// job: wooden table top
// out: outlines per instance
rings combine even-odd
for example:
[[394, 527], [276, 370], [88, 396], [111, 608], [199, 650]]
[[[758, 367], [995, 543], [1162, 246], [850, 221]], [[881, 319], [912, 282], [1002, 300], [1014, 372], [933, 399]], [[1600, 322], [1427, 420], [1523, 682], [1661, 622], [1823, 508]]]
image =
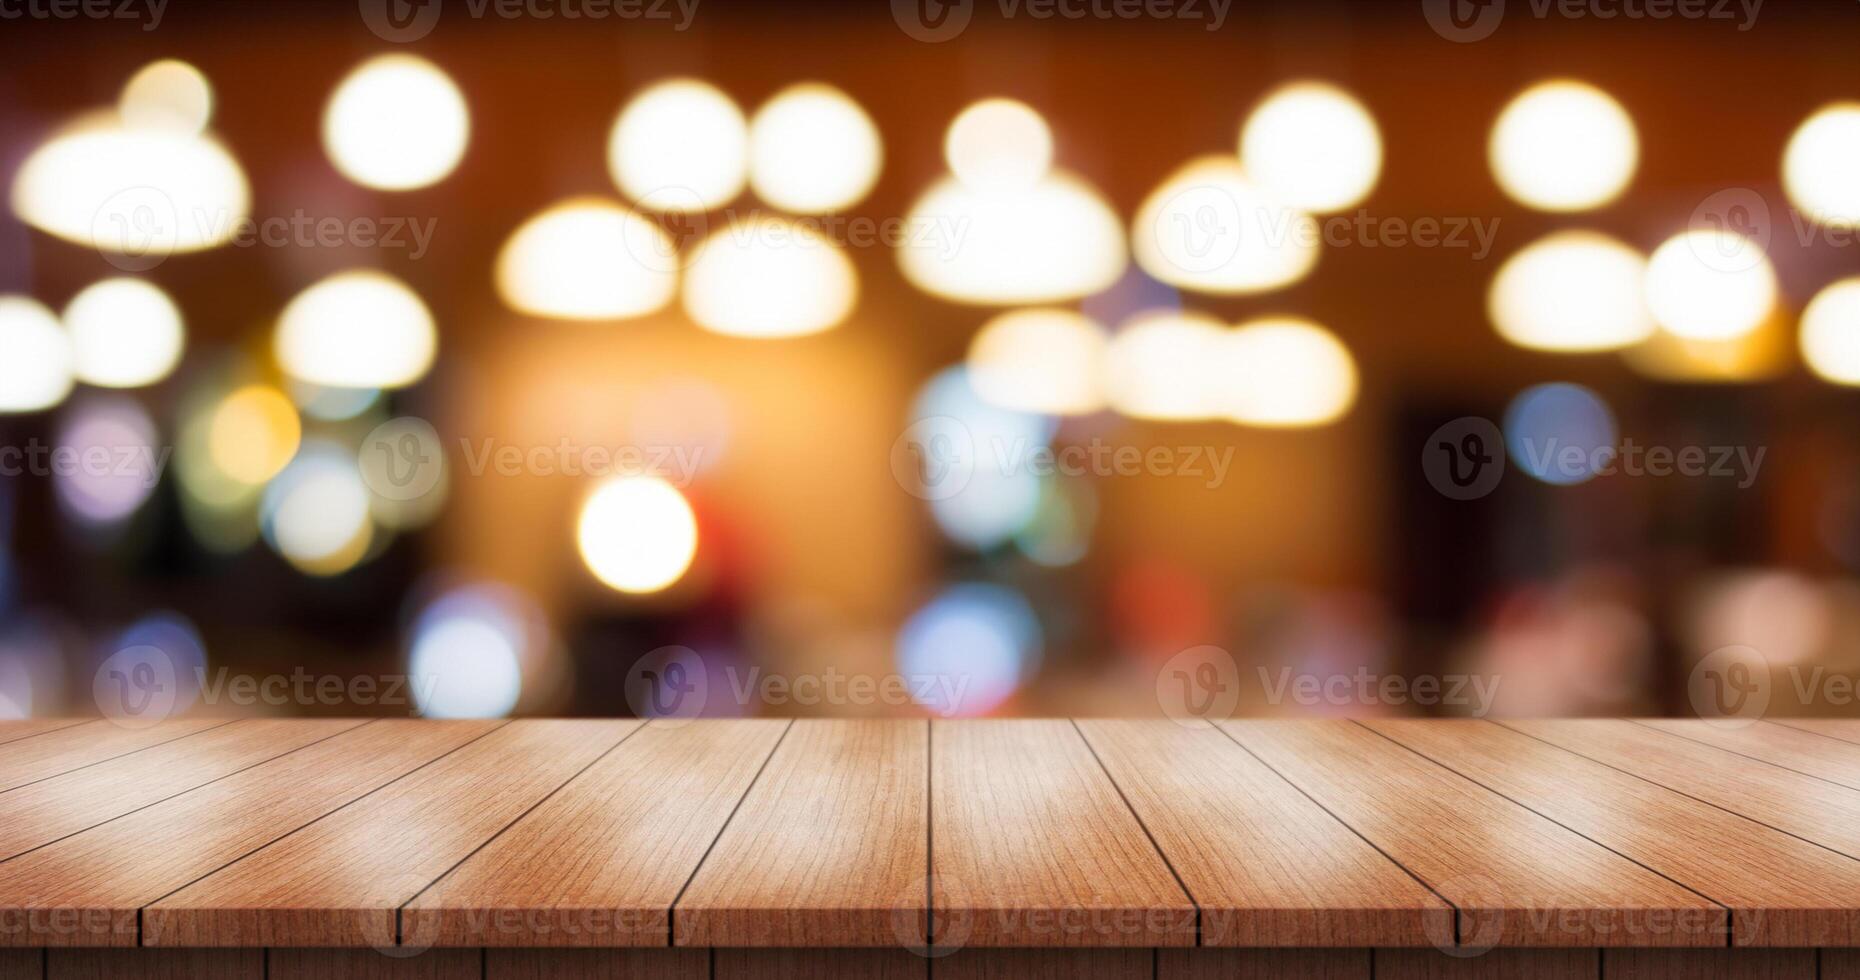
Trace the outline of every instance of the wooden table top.
[[126, 729], [106, 721], [0, 723], [0, 947], [128, 946], [755, 947], [1383, 947], [1860, 946], [1860, 721], [1765, 721], [1739, 728], [1666, 720], [1501, 721], [835, 720], [528, 720], [504, 721], [208, 719]]

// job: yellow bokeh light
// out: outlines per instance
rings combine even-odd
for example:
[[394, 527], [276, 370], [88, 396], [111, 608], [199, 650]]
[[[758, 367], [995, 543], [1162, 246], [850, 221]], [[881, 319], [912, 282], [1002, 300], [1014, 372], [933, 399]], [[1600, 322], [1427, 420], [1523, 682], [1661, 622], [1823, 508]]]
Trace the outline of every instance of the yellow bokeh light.
[[129, 127], [171, 129], [186, 135], [197, 135], [205, 130], [214, 107], [211, 85], [198, 69], [183, 61], [165, 58], [144, 67], [127, 83], [119, 99], [118, 109], [124, 123]]
[[883, 154], [878, 129], [858, 103], [839, 89], [816, 82], [787, 87], [756, 111], [749, 128], [750, 182], [757, 196], [767, 203], [792, 212], [810, 214], [829, 212], [855, 204], [867, 194], [879, 176]]
[[425, 375], [435, 358], [437, 341], [433, 317], [422, 299], [397, 278], [371, 270], [353, 270], [329, 276], [293, 297], [280, 316], [274, 338], [274, 351], [284, 371], [301, 380], [332, 387], [361, 388], [397, 388], [412, 384]]
[[971, 342], [967, 358], [968, 380], [977, 395], [1000, 407], [1033, 413], [1063, 415], [1087, 414], [1103, 407], [1105, 399], [1103, 382], [1107, 340], [1103, 327], [1087, 317], [1067, 310], [1035, 309], [1003, 313], [982, 326]]
[[1003, 98], [990, 98], [974, 103], [962, 111], [951, 124], [945, 138], [945, 156], [952, 173], [967, 187], [977, 191], [1003, 191], [1029, 188], [1049, 173], [1053, 159], [1053, 139], [1049, 126], [1036, 110], [1021, 102]]
[[1298, 208], [1317, 213], [1335, 212], [1359, 203], [1373, 190], [1381, 169], [1384, 148], [1375, 121], [1366, 108], [1350, 94], [1328, 83], [1304, 82], [1285, 86], [1268, 97], [1247, 119], [1240, 137], [1240, 157], [1246, 174], [1276, 197]]
[[1860, 226], [1860, 103], [1844, 102], [1827, 106], [1817, 111], [1794, 132], [1786, 146], [1783, 163], [1783, 183], [1790, 200], [1816, 222], [1841, 227]]
[[601, 582], [618, 591], [639, 594], [661, 591], [675, 583], [690, 568], [699, 541], [695, 513], [679, 491], [664, 480], [648, 476], [619, 477], [601, 484], [583, 505], [578, 521], [577, 540], [579, 551], [587, 567]]
[[51, 310], [26, 296], [0, 296], [0, 371], [0, 413], [20, 413], [37, 411], [52, 407], [63, 401], [73, 387], [73, 355], [68, 337]]
[[1658, 325], [1677, 336], [1697, 340], [1724, 340], [1755, 330], [1776, 305], [1777, 281], [1768, 257], [1754, 240], [1727, 230], [1693, 230], [1674, 236], [1658, 247], [1649, 258], [1645, 280], [1646, 303]]
[[659, 224], [617, 204], [598, 198], [581, 198], [561, 203], [528, 220], [513, 233], [497, 257], [496, 282], [500, 296], [512, 309], [532, 315], [573, 320], [600, 320], [639, 316], [664, 308], [676, 291], [676, 271], [679, 261], [674, 243]]
[[1265, 427], [1303, 427], [1323, 425], [1342, 417], [1354, 403], [1359, 380], [1354, 360], [1342, 342], [1321, 326], [1299, 318], [1264, 318], [1241, 325], [1223, 338], [1224, 351], [1218, 385], [1220, 402], [1227, 417], [1242, 424]]
[[1845, 385], [1860, 385], [1860, 277], [1852, 277], [1837, 282], [1825, 288], [1812, 299], [1802, 313], [1799, 340], [1804, 359], [1814, 373], [1826, 380]]
[[709, 84], [689, 79], [673, 79], [653, 85], [637, 95], [620, 113], [609, 136], [607, 153], [610, 173], [618, 187], [643, 209], [658, 212], [682, 213], [707, 211], [727, 203], [741, 192], [747, 179], [748, 131], [742, 112], [726, 93]]
[[1789, 318], [1778, 308], [1762, 321], [1756, 329], [1730, 338], [1711, 340], [1689, 339], [1658, 329], [1646, 341], [1622, 351], [1623, 360], [1636, 372], [1658, 380], [1689, 383], [1750, 383], [1774, 379], [1786, 373], [1793, 365]]
[[1502, 111], [1492, 131], [1488, 147], [1490, 165], [1500, 186], [1515, 200], [1540, 210], [1564, 212], [1596, 208], [1616, 198], [1631, 180], [1639, 160], [1638, 136], [1632, 119], [1618, 101], [1597, 87], [1576, 81], [1560, 80], [1536, 84], [1513, 99]]
[[1161, 420], [1197, 420], [1217, 417], [1221, 411], [1216, 395], [1216, 374], [1222, 361], [1225, 326], [1217, 320], [1197, 314], [1162, 311], [1137, 315], [1122, 326], [1112, 339], [1106, 354], [1106, 392], [1109, 403], [1119, 412], [1132, 417]]
[[63, 320], [71, 338], [76, 378], [87, 383], [107, 387], [129, 388], [152, 384], [168, 376], [180, 359], [186, 336], [180, 312], [166, 293], [148, 282], [120, 277], [96, 283], [76, 295], [63, 310]]
[[1487, 299], [1487, 313], [1500, 335], [1513, 344], [1530, 349], [1561, 352], [1597, 351], [1623, 348], [1646, 339], [1655, 328], [1642, 292], [1647, 260], [1637, 251], [1605, 235], [1583, 230], [1554, 233], [1529, 245], [1505, 261], [1491, 283]]
[[801, 336], [837, 326], [851, 311], [858, 297], [858, 274], [841, 247], [805, 225], [771, 215], [756, 215], [739, 220], [713, 234], [693, 249], [682, 288], [685, 311], [702, 327], [725, 335], [766, 338]]
[[1059, 302], [1096, 293], [1117, 282], [1129, 262], [1120, 218], [1093, 188], [1069, 174], [1055, 173], [1024, 189], [979, 192], [952, 178], [937, 182], [918, 200], [905, 220], [911, 238], [896, 250], [901, 270], [912, 284], [933, 295], [961, 302], [995, 305], [1019, 305]]
[[1154, 278], [1181, 288], [1216, 294], [1244, 294], [1280, 288], [1303, 278], [1316, 263], [1321, 239], [1315, 219], [1258, 186], [1242, 170], [1238, 159], [1210, 155], [1191, 162], [1153, 191], [1139, 208], [1131, 229], [1133, 250], [1139, 265]]
[[238, 389], [228, 395], [211, 413], [207, 431], [208, 457], [220, 473], [241, 484], [252, 486], [263, 484], [281, 472], [298, 452], [301, 436], [301, 422], [293, 404], [283, 392], [266, 385], [252, 384]]
[[343, 175], [361, 185], [382, 190], [406, 190], [430, 186], [453, 172], [464, 154], [470, 135], [469, 112], [463, 95], [445, 71], [425, 59], [399, 53], [374, 58], [357, 67], [337, 87], [325, 111], [322, 130], [324, 146], [333, 164]]

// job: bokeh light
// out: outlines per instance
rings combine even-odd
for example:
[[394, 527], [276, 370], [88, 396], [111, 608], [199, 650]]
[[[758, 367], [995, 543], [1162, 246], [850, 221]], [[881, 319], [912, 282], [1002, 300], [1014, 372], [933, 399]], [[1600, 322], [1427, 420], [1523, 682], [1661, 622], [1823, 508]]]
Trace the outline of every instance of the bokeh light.
[[914, 449], [936, 471], [925, 495], [939, 529], [952, 541], [978, 551], [1004, 544], [1034, 520], [1041, 498], [1043, 483], [1029, 456], [1049, 446], [1058, 423], [1048, 416], [1005, 408], [985, 400], [976, 390], [965, 367], [952, 367], [938, 373], [919, 391], [912, 408], [912, 433], [918, 437]]
[[1815, 296], [1803, 310], [1800, 328], [1800, 348], [1806, 363], [1814, 373], [1826, 380], [1845, 385], [1860, 385], [1860, 277], [1850, 277], [1828, 286]]
[[197, 135], [203, 131], [210, 120], [213, 108], [213, 94], [209, 82], [197, 68], [185, 62], [173, 59], [164, 59], [147, 65], [130, 78], [119, 97], [119, 112], [124, 123], [131, 128], [170, 129], [186, 135]]
[[1584, 83], [1559, 79], [1534, 85], [1513, 99], [1501, 113], [1493, 128], [1488, 148], [1490, 164], [1497, 181], [1506, 193], [1523, 204], [1546, 211], [1576, 211], [1602, 206], [1617, 197], [1632, 178], [1638, 162], [1639, 148], [1635, 124], [1619, 102], [1602, 90]]
[[374, 537], [369, 492], [362, 480], [353, 455], [332, 442], [307, 442], [292, 462], [266, 488], [262, 504], [262, 525], [266, 539], [274, 549], [297, 569], [311, 576], [335, 576], [352, 569], [366, 556]]
[[989, 98], [968, 106], [953, 120], [945, 136], [944, 153], [952, 174], [967, 188], [982, 192], [1024, 190], [1044, 178], [1051, 169], [1054, 154], [1051, 130], [1038, 112], [1024, 103], [1006, 98]]
[[27, 297], [0, 295], [0, 350], [6, 353], [0, 360], [0, 413], [32, 412], [55, 406], [68, 395], [73, 386], [73, 355], [69, 338], [52, 312], [43, 305]]
[[186, 339], [180, 310], [163, 290], [143, 280], [120, 278], [98, 282], [77, 294], [63, 310], [63, 321], [70, 334], [75, 378], [97, 386], [129, 388], [152, 384], [168, 376], [179, 361]]
[[918, 703], [944, 717], [985, 715], [1010, 698], [1036, 667], [1045, 643], [1039, 622], [1025, 599], [1008, 588], [989, 584], [967, 583], [949, 587], [919, 610], [904, 624], [897, 637], [897, 659], [900, 672], [912, 680], [913, 695], [928, 692]]
[[1217, 372], [1224, 358], [1225, 324], [1204, 315], [1168, 311], [1158, 311], [1136, 315], [1116, 332], [1107, 350], [1106, 392], [1108, 401], [1118, 412], [1137, 418], [1180, 421], [1214, 418], [1222, 412], [1217, 393]]
[[1302, 279], [1318, 261], [1320, 233], [1314, 218], [1256, 184], [1242, 169], [1238, 159], [1210, 155], [1193, 161], [1162, 182], [1139, 207], [1131, 231], [1134, 254], [1139, 265], [1154, 278], [1185, 289], [1217, 294], [1245, 294], [1280, 288]]
[[167, 454], [157, 449], [158, 435], [153, 421], [139, 403], [123, 395], [109, 395], [86, 399], [74, 404], [61, 422], [57, 444], [79, 462], [74, 468], [54, 470], [56, 492], [64, 511], [88, 526], [116, 525], [136, 512], [157, 487]]
[[665, 590], [681, 578], [692, 564], [699, 542], [695, 514], [681, 493], [667, 481], [653, 476], [625, 476], [602, 483], [582, 505], [577, 526], [577, 544], [584, 563], [597, 579], [611, 588], [625, 593], [644, 594]]
[[301, 380], [332, 387], [367, 388], [399, 388], [416, 382], [427, 373], [436, 354], [437, 340], [433, 316], [422, 299], [410, 287], [385, 273], [369, 270], [353, 270], [329, 276], [300, 292], [281, 312], [274, 339], [274, 351], [283, 370]]
[[1104, 327], [1076, 312], [1054, 309], [1031, 309], [1004, 313], [987, 322], [972, 339], [967, 356], [968, 378], [979, 396], [997, 405], [1021, 411], [1057, 415], [1087, 414], [1104, 406], [1104, 367], [1107, 339]]
[[617, 186], [643, 208], [660, 212], [700, 212], [721, 206], [737, 196], [746, 184], [748, 163], [748, 130], [742, 112], [730, 97], [710, 84], [690, 79], [674, 79], [655, 84], [638, 94], [621, 111], [610, 134], [607, 150], [609, 171]]
[[[192, 707], [198, 698], [200, 680], [208, 664], [208, 654], [199, 630], [187, 617], [172, 611], [161, 611], [142, 617], [118, 634], [107, 648], [116, 654], [116, 666], [132, 666], [137, 659], [159, 660], [162, 681], [172, 681], [172, 692], [161, 691], [164, 711], [169, 716], [180, 714]], [[132, 651], [129, 657], [122, 657], [123, 653]]]
[[749, 125], [749, 180], [756, 195], [771, 205], [801, 214], [825, 213], [847, 207], [864, 198], [878, 178], [884, 155], [877, 127], [857, 102], [839, 89], [819, 83], [806, 83], [783, 89], [757, 110]]
[[675, 294], [678, 259], [674, 242], [659, 224], [613, 202], [598, 198], [578, 198], [553, 206], [522, 224], [504, 245], [497, 259], [496, 284], [502, 300], [513, 309], [530, 315], [571, 320], [600, 320], [640, 316], [662, 309]]
[[829, 329], [847, 318], [855, 305], [859, 290], [856, 270], [842, 248], [812, 228], [788, 218], [758, 213], [741, 219], [711, 235], [692, 250], [681, 295], [686, 312], [699, 325], [714, 332], [732, 336], [770, 338], [800, 336]]
[[910, 283], [933, 295], [961, 302], [995, 305], [1025, 305], [1065, 301], [1093, 294], [1119, 281], [1128, 260], [1121, 220], [1097, 191], [1074, 177], [1059, 172], [1020, 190], [975, 190], [954, 178], [938, 181], [914, 204], [904, 222], [911, 238], [896, 250], [901, 269]]
[[421, 611], [412, 628], [409, 655], [410, 686], [422, 716], [438, 718], [486, 718], [508, 716], [517, 705], [523, 689], [523, 664], [531, 640], [525, 623], [530, 613], [510, 590], [489, 586], [462, 586], [443, 595]]
[[1586, 231], [1556, 232], [1528, 245], [1505, 261], [1490, 285], [1487, 298], [1488, 315], [1500, 335], [1513, 344], [1530, 349], [1558, 352], [1579, 352], [1618, 349], [1646, 340], [1655, 327], [1644, 297], [1645, 258], [1635, 250], [1608, 236]]
[[1220, 403], [1228, 419], [1244, 424], [1265, 427], [1304, 427], [1328, 424], [1345, 414], [1354, 402], [1357, 388], [1357, 370], [1348, 349], [1329, 330], [1308, 321], [1294, 318], [1276, 317], [1250, 321], [1224, 337], [1219, 383]]
[[267, 385], [251, 384], [233, 391], [211, 412], [207, 433], [209, 458], [220, 473], [244, 485], [255, 486], [265, 483], [281, 472], [296, 454], [301, 440], [301, 423], [292, 403], [283, 393]]
[[1783, 162], [1784, 189], [1795, 206], [1818, 223], [1840, 227], [1860, 226], [1860, 103], [1844, 102], [1823, 107], [1804, 121], [1787, 142]]
[[1645, 280], [1646, 304], [1659, 326], [1680, 337], [1701, 340], [1720, 340], [1739, 336], [1757, 328], [1772, 311], [1777, 299], [1777, 279], [1768, 257], [1757, 242], [1730, 230], [1692, 230], [1672, 237], [1656, 249], [1649, 258]]
[[432, 62], [413, 55], [395, 54], [376, 57], [360, 65], [338, 84], [323, 115], [322, 133], [325, 149], [336, 168], [345, 176], [363, 186], [383, 190], [408, 190], [429, 186], [445, 178], [458, 166], [470, 137], [470, 117], [464, 96], [449, 76]]
[[1508, 406], [1503, 425], [1507, 449], [1514, 464], [1532, 477], [1552, 485], [1572, 485], [1588, 481], [1613, 462], [1617, 444], [1617, 430], [1613, 414], [1598, 394], [1581, 385], [1558, 382], [1534, 386], [1519, 393]]
[[1356, 98], [1334, 85], [1303, 81], [1282, 87], [1266, 98], [1247, 119], [1240, 136], [1240, 158], [1246, 174], [1277, 198], [1306, 211], [1326, 213], [1352, 207], [1370, 194], [1380, 173], [1384, 148], [1374, 118]]

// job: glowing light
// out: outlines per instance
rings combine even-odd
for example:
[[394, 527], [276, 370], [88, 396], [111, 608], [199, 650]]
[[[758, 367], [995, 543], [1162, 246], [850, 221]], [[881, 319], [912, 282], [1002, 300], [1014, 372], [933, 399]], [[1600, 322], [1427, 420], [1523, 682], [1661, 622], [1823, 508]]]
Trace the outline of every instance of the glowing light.
[[837, 210], [858, 202], [870, 191], [880, 172], [883, 152], [879, 134], [871, 119], [855, 101], [836, 88], [815, 82], [789, 87], [773, 97], [756, 112], [749, 129], [750, 183], [758, 197], [770, 204], [796, 213], [815, 214]]
[[1570, 485], [1584, 483], [1613, 462], [1618, 433], [1612, 413], [1598, 395], [1586, 387], [1568, 383], [1551, 383], [1530, 387], [1519, 394], [1508, 407], [1503, 425], [1509, 456], [1520, 469], [1541, 481], [1555, 485]]
[[1130, 417], [1162, 420], [1192, 420], [1212, 418], [1221, 414], [1213, 373], [1224, 358], [1225, 325], [1209, 317], [1166, 311], [1142, 314], [1127, 322], [1113, 337], [1107, 351], [1107, 398], [1112, 407]]
[[82, 381], [99, 386], [127, 388], [153, 384], [169, 375], [181, 357], [185, 334], [180, 311], [164, 291], [142, 280], [121, 278], [102, 281], [82, 290], [66, 307], [62, 316], [73, 346], [75, 376]]
[[938, 182], [914, 205], [905, 224], [913, 230], [913, 240], [896, 251], [907, 280], [928, 293], [956, 301], [998, 305], [1022, 305], [1057, 302], [1097, 293], [1118, 281], [1128, 263], [1122, 225], [1114, 211], [1090, 186], [1062, 172], [1018, 191], [975, 191], [950, 178]]
[[413, 626], [409, 657], [412, 689], [422, 715], [437, 718], [480, 718], [507, 716], [516, 706], [522, 690], [522, 661], [528, 642], [523, 625], [525, 614], [506, 590], [484, 587], [463, 587], [446, 594], [423, 610]]
[[208, 432], [208, 450], [211, 460], [221, 473], [243, 484], [254, 486], [267, 482], [283, 470], [297, 452], [301, 435], [301, 423], [290, 400], [276, 389], [262, 385], [248, 385], [228, 395], [211, 415]]
[[1609, 350], [1629, 346], [1647, 338], [1655, 328], [1642, 292], [1647, 260], [1636, 251], [1610, 237], [1591, 232], [1558, 232], [1532, 243], [1505, 261], [1487, 292], [1487, 313], [1502, 337], [1524, 348], [1565, 352]]
[[1338, 211], [1360, 202], [1373, 188], [1380, 173], [1383, 151], [1379, 131], [1369, 111], [1349, 93], [1328, 84], [1308, 82], [1285, 86], [1267, 98], [1247, 119], [1240, 138], [1240, 158], [1247, 174], [1276, 197], [1296, 207], [1319, 213]]
[[907, 433], [913, 453], [923, 468], [921, 496], [928, 500], [933, 518], [947, 538], [973, 549], [984, 550], [1004, 543], [1028, 525], [1038, 510], [1043, 482], [1025, 455], [1045, 448], [1052, 439], [1058, 423], [1047, 416], [1003, 408], [982, 398], [972, 384], [966, 367], [944, 369], [922, 388], [915, 400]]
[[1694, 230], [1672, 237], [1653, 252], [1649, 260], [1645, 282], [1646, 303], [1658, 325], [1680, 337], [1702, 340], [1721, 340], [1745, 334], [1759, 326], [1775, 307], [1777, 292], [1776, 276], [1767, 256], [1755, 241], [1731, 231]]
[[1014, 536], [1017, 549], [1035, 563], [1048, 567], [1062, 567], [1074, 564], [1086, 555], [1097, 514], [1097, 503], [1088, 483], [1080, 481], [1046, 480], [1042, 486], [1042, 496], [1032, 520]]
[[408, 190], [428, 186], [442, 180], [458, 166], [469, 140], [470, 120], [465, 98], [450, 77], [433, 63], [413, 55], [395, 54], [373, 58], [356, 68], [338, 85], [324, 113], [322, 132], [325, 149], [338, 171], [358, 184], [382, 190]]
[[119, 112], [126, 126], [140, 128], [167, 128], [186, 135], [196, 135], [203, 132], [211, 117], [213, 106], [213, 96], [210, 84], [201, 72], [191, 65], [178, 60], [164, 59], [143, 67], [126, 85], [119, 98]]
[[1783, 180], [1786, 192], [1795, 206], [1820, 223], [1843, 227], [1860, 226], [1860, 103], [1846, 102], [1827, 106], [1816, 112], [1797, 129], [1788, 142], [1783, 160]]
[[948, 588], [910, 618], [897, 635], [897, 657], [901, 673], [916, 678], [941, 678], [945, 683], [919, 685], [929, 696], [919, 696], [919, 702], [942, 716], [987, 714], [1009, 698], [1032, 672], [1043, 651], [1043, 635], [1032, 609], [1019, 594], [998, 585], [962, 584]]
[[1348, 349], [1330, 331], [1308, 321], [1290, 318], [1269, 318], [1244, 324], [1225, 337], [1224, 376], [1219, 380], [1221, 405], [1230, 419], [1244, 424], [1269, 427], [1298, 427], [1322, 425], [1340, 418], [1353, 404], [1357, 388], [1357, 371]]
[[839, 246], [812, 229], [788, 219], [769, 215], [754, 215], [741, 219], [699, 243], [692, 252], [683, 288], [683, 306], [694, 321], [705, 328], [726, 335], [767, 338], [797, 336], [819, 332], [837, 325], [851, 312], [859, 292], [856, 269]]
[[678, 79], [655, 84], [637, 95], [619, 114], [608, 141], [608, 167], [618, 187], [643, 207], [658, 212], [701, 212], [723, 205], [741, 193], [747, 177], [748, 129], [741, 111], [729, 97], [714, 86], [694, 80]]
[[324, 421], [344, 421], [355, 418], [372, 407], [380, 400], [381, 392], [375, 389], [343, 388], [322, 386], [295, 379], [286, 379], [291, 398], [305, 416]]
[[207, 652], [199, 631], [187, 617], [175, 612], [158, 612], [139, 619], [119, 634], [111, 646], [119, 653], [114, 659], [117, 666], [132, 666], [136, 660], [150, 661], [158, 670], [158, 676], [166, 690], [155, 692], [162, 700], [160, 715], [171, 716], [184, 712], [193, 706], [198, 696], [198, 683], [207, 665]]
[[305, 289], [291, 300], [279, 318], [273, 346], [281, 367], [298, 379], [327, 386], [357, 388], [399, 388], [416, 382], [429, 370], [436, 352], [437, 340], [433, 318], [425, 303], [406, 284], [381, 272], [354, 270], [333, 275]]
[[1498, 117], [1488, 147], [1491, 167], [1502, 189], [1522, 203], [1546, 211], [1577, 211], [1604, 205], [1619, 195], [1632, 177], [1638, 162], [1638, 139], [1632, 119], [1617, 101], [1598, 88], [1575, 81], [1550, 81], [1531, 87], [1512, 100]]
[[1133, 251], [1139, 265], [1156, 279], [1186, 289], [1219, 294], [1245, 294], [1279, 288], [1300, 280], [1316, 263], [1321, 239], [1315, 219], [1255, 184], [1242, 170], [1238, 160], [1210, 155], [1192, 162], [1163, 182], [1141, 205], [1132, 226]]
[[135, 513], [151, 494], [159, 481], [162, 460], [156, 451], [157, 431], [147, 412], [133, 400], [122, 396], [108, 396], [89, 400], [75, 407], [61, 425], [58, 444], [80, 462], [75, 468], [54, 470], [55, 488], [64, 510], [84, 523], [99, 526], [115, 525]]
[[1825, 288], [1809, 302], [1801, 317], [1800, 345], [1804, 358], [1811, 370], [1824, 379], [1844, 385], [1860, 385], [1860, 276], [1839, 281]]
[[678, 581], [690, 567], [699, 541], [695, 513], [677, 489], [660, 478], [645, 476], [615, 478], [602, 484], [581, 507], [576, 540], [584, 562], [597, 579], [617, 591], [640, 594], [661, 591]]
[[1001, 407], [1043, 414], [1085, 414], [1099, 410], [1104, 404], [1103, 379], [1106, 339], [1103, 327], [1082, 315], [1063, 310], [1037, 309], [1009, 312], [994, 318], [982, 327], [971, 342], [967, 359], [969, 381], [981, 397]]
[[36, 301], [25, 297], [0, 295], [0, 350], [6, 353], [0, 360], [0, 414], [39, 411], [62, 402], [73, 386], [73, 358], [69, 338], [51, 311]]
[[1646, 341], [1622, 351], [1623, 360], [1635, 371], [1655, 379], [1696, 383], [1747, 383], [1781, 376], [1794, 366], [1792, 352], [1794, 345], [1788, 321], [1779, 310], [1771, 313], [1755, 330], [1727, 339], [1700, 340], [1681, 337], [1665, 330], [1657, 330]]
[[990, 98], [972, 104], [955, 118], [945, 136], [945, 156], [952, 173], [969, 189], [979, 191], [1019, 190], [1029, 188], [1048, 174], [1053, 160], [1052, 132], [1038, 112], [1021, 102], [1003, 98]]
[[338, 575], [356, 566], [366, 555], [373, 538], [369, 496], [352, 455], [333, 443], [309, 443], [266, 489], [262, 506], [263, 528], [267, 540], [278, 553], [303, 573], [321, 577]]
[[496, 279], [499, 294], [512, 309], [532, 315], [573, 320], [598, 320], [640, 316], [663, 308], [676, 292], [677, 247], [660, 225], [626, 208], [598, 198], [582, 198], [561, 203], [530, 219], [512, 234], [497, 258]]

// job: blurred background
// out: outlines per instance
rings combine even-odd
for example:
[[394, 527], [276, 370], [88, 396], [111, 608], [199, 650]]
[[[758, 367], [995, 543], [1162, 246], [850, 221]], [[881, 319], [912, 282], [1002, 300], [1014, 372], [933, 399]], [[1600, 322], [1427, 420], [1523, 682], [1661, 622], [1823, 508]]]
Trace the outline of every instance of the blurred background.
[[760, 4], [736, 0], [60, 4], [19, 0], [0, 25], [0, 717], [90, 713], [964, 715], [1711, 713], [1853, 714], [1860, 646], [1860, 100], [1855, 3], [1692, 5], [1051, 0]]

